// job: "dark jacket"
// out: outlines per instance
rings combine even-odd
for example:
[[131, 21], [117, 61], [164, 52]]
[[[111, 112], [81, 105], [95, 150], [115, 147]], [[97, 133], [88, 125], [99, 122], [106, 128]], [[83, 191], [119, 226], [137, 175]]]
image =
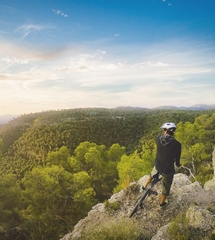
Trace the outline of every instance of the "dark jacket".
[[166, 174], [174, 173], [175, 172], [174, 167], [174, 163], [178, 166], [180, 166], [181, 146], [181, 145], [175, 138], [168, 135], [162, 135], [158, 137], [157, 136], [156, 142], [157, 146], [156, 163], [155, 165], [158, 172]]

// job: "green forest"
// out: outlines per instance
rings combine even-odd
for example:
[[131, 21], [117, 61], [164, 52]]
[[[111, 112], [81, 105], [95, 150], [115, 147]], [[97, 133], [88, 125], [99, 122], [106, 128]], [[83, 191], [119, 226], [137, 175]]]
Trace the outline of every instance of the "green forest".
[[0, 128], [0, 239], [8, 239], [57, 240], [73, 229], [74, 225], [88, 213], [95, 204], [106, 201], [112, 194], [125, 188], [132, 182], [137, 180], [144, 175], [149, 174], [154, 164], [156, 150], [155, 139], [161, 132], [160, 126], [165, 122], [172, 121], [178, 125], [175, 134], [175, 138], [182, 143], [181, 163], [190, 169], [202, 186], [213, 177], [213, 171], [211, 157], [215, 144], [215, 109], [202, 111], [180, 110], [153, 110], [137, 108], [116, 108], [112, 109], [96, 108], [74, 109], [25, 114], [12, 120]]

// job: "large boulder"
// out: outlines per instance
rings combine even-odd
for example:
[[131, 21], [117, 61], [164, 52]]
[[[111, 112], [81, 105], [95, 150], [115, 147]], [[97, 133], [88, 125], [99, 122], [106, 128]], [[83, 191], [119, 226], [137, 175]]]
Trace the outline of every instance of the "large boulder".
[[[214, 239], [212, 237], [215, 232], [214, 233], [215, 225], [215, 215], [206, 209], [198, 206], [191, 206], [187, 211], [185, 215], [186, 217], [186, 223], [181, 222], [178, 222], [176, 226], [178, 231], [183, 231], [181, 232], [177, 232], [177, 234], [182, 234], [186, 232], [187, 236], [187, 239], [204, 240]], [[158, 231], [151, 239], [152, 240], [173, 240], [172, 236], [169, 235], [169, 228], [171, 228], [171, 223], [168, 223], [168, 224], [161, 227]], [[185, 239], [184, 236], [183, 239]]]
[[205, 183], [204, 188], [206, 190], [210, 190], [215, 191], [215, 147], [214, 150], [212, 154], [212, 162], [214, 170], [214, 175], [212, 179]]
[[[191, 229], [198, 229], [197, 234], [202, 231], [206, 231], [207, 234], [211, 233], [213, 228], [215, 227], [212, 223], [214, 220], [213, 214], [209, 210], [215, 211], [215, 191], [205, 190], [197, 181], [192, 183], [186, 174], [178, 173], [180, 174], [175, 174], [171, 190], [170, 196], [168, 197], [169, 203], [166, 209], [160, 209], [159, 204], [159, 194], [156, 196], [151, 194], [144, 202], [144, 206], [131, 218], [136, 220], [150, 237], [150, 239], [156, 240], [161, 239], [168, 239], [167, 229], [169, 225], [178, 215], [183, 214], [188, 218], [189, 225]], [[93, 207], [86, 218], [82, 219], [74, 228], [73, 232], [69, 233], [60, 240], [80, 240], [82, 235], [89, 229], [93, 229], [94, 226], [109, 222], [116, 223], [124, 219], [128, 219], [129, 214], [132, 210], [138, 197], [140, 196], [140, 188], [146, 180], [147, 176], [145, 176], [137, 182], [133, 183], [127, 188], [112, 196], [105, 204], [100, 203]], [[159, 182], [155, 185], [154, 190], [161, 194], [162, 188], [162, 182]], [[202, 221], [204, 230], [200, 229], [199, 226]], [[200, 234], [203, 240], [205, 235]], [[207, 217], [211, 221], [206, 221]], [[196, 218], [199, 220], [195, 223]]]

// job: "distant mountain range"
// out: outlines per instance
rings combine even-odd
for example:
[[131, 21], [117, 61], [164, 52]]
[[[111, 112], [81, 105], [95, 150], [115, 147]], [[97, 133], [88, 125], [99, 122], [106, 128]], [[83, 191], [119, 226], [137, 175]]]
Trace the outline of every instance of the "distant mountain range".
[[4, 115], [0, 116], [0, 124], [5, 124], [14, 118], [18, 117], [20, 115], [16, 115], [6, 114], [8, 115]]
[[[193, 111], [204, 110], [215, 109], [215, 104], [208, 105], [204, 104], [197, 104], [189, 107], [182, 107], [184, 106], [178, 107], [169, 105], [165, 106], [159, 106], [151, 109], [167, 109], [184, 110], [195, 110]], [[14, 118], [18, 117], [20, 115], [16, 115], [6, 114], [8, 115], [4, 115], [0, 116], [0, 125], [5, 124], [9, 121], [13, 119]], [[149, 108], [136, 107], [122, 106], [117, 108], [121, 108], [136, 109], [149, 109]]]
[[118, 108], [135, 109], [146, 109], [144, 110], [151, 109], [162, 109], [169, 110], [167, 109], [184, 110], [196, 110], [196, 111], [200, 110], [204, 110], [215, 109], [215, 104], [210, 105], [202, 104], [195, 104], [197, 105], [193, 105], [189, 107], [183, 107], [185, 106], [178, 107], [170, 105], [160, 106], [153, 108], [146, 108], [138, 107], [122, 106], [118, 107]]
[[187, 110], [207, 110], [212, 109], [214, 108], [215, 110], [215, 104], [210, 105], [202, 104], [195, 104], [197, 105], [193, 105], [189, 107], [182, 107], [184, 106], [179, 107], [171, 106], [172, 105], [168, 106], [160, 106], [152, 109], [172, 109]]

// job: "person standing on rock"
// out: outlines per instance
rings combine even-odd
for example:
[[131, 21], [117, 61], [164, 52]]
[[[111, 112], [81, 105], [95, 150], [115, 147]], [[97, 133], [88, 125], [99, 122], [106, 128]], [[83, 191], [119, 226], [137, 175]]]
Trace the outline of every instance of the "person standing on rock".
[[171, 122], [165, 122], [160, 128], [164, 130], [163, 131], [162, 135], [157, 137], [156, 141], [157, 149], [155, 164], [155, 165], [150, 175], [145, 184], [144, 189], [150, 183], [153, 177], [154, 176], [160, 174], [162, 175], [162, 180], [163, 186], [162, 193], [160, 199], [160, 206], [161, 208], [165, 206], [168, 202], [167, 199], [168, 194], [169, 196], [171, 186], [173, 181], [173, 177], [175, 173], [175, 169], [174, 166], [175, 164], [178, 168], [179, 167], [181, 166], [180, 162], [181, 152], [181, 143], [174, 138], [174, 133], [176, 129], [176, 127], [175, 123]]

